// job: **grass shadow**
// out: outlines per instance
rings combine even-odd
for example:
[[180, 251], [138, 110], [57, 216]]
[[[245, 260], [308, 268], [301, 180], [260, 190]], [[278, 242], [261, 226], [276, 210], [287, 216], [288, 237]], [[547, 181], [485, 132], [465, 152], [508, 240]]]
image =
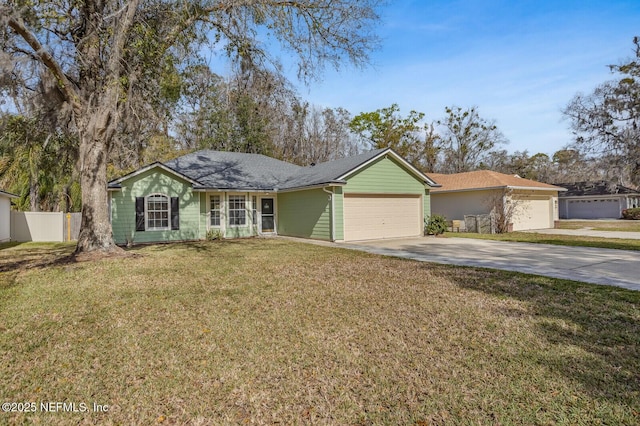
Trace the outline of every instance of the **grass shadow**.
[[[570, 379], [579, 381], [586, 392], [599, 399], [613, 401], [640, 409], [640, 292], [618, 288], [502, 271], [487, 271], [471, 268], [462, 268], [465, 278], [457, 280], [457, 285], [462, 288], [474, 290], [502, 298], [512, 298], [527, 304], [531, 313], [537, 318], [537, 331], [548, 342], [564, 350], [541, 354], [538, 362]], [[450, 275], [455, 267], [439, 266], [441, 273]], [[524, 280], [528, 285], [514, 285]], [[582, 350], [577, 352], [570, 351], [576, 347]]]
[[5, 272], [16, 271], [25, 269], [42, 268], [63, 264], [67, 264], [75, 261], [73, 253], [75, 245], [71, 244], [58, 243], [54, 244], [30, 243], [18, 243], [10, 247], [3, 247], [4, 251], [0, 252], [0, 272]]

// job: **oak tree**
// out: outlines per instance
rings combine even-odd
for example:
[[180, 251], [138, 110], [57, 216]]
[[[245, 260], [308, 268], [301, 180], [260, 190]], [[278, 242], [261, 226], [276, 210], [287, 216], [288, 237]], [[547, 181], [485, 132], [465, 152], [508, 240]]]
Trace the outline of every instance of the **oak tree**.
[[55, 81], [55, 94], [61, 101], [61, 108], [68, 109], [71, 118], [67, 125], [78, 134], [79, 173], [82, 191], [82, 224], [76, 251], [115, 250], [107, 206], [107, 164], [120, 130], [144, 122], [146, 113], [157, 105], [158, 95], [177, 70], [207, 47], [223, 53], [244, 67], [264, 68], [274, 63], [273, 41], [297, 58], [300, 78], [309, 81], [326, 65], [338, 66], [346, 61], [359, 65], [366, 64], [368, 54], [377, 41], [372, 30], [379, 18], [376, 12], [381, 0], [187, 0], [1, 0], [0, 5], [1, 84], [19, 79], [27, 86], [31, 83], [27, 70], [42, 69]]

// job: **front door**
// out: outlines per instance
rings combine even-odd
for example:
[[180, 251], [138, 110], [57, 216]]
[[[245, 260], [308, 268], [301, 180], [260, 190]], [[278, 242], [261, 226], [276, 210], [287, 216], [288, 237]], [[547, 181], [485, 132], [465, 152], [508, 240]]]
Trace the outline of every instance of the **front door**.
[[271, 233], [275, 231], [274, 205], [274, 198], [261, 198], [261, 233]]

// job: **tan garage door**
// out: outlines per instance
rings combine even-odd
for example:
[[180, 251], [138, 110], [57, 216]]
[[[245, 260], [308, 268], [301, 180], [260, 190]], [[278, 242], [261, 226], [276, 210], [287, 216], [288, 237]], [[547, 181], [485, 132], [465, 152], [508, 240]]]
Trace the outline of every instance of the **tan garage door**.
[[423, 228], [421, 196], [397, 195], [363, 195], [345, 194], [344, 201], [344, 235], [345, 241], [420, 236]]
[[514, 198], [518, 204], [513, 220], [514, 227], [513, 231], [522, 230], [552, 228], [553, 225], [551, 205], [552, 201], [549, 197], [537, 197], [531, 196], [529, 197], [522, 197]]

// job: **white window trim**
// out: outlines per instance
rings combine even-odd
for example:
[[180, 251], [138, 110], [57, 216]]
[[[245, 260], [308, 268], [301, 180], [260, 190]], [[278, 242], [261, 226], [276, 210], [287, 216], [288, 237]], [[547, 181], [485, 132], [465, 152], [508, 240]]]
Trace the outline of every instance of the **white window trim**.
[[[147, 231], [164, 231], [171, 230], [171, 197], [165, 194], [161, 193], [154, 193], [147, 195], [144, 199], [145, 229]], [[167, 221], [167, 227], [150, 227], [149, 222], [148, 199], [154, 196], [161, 196], [167, 198], [167, 212], [168, 216]]]
[[[207, 228], [222, 229], [224, 221], [224, 196], [223, 192], [218, 194], [209, 194], [209, 198], [208, 209], [209, 210]], [[219, 225], [212, 225], [211, 221], [213, 209], [212, 211], [211, 207], [212, 197], [219, 197], [219, 208], [214, 211], [219, 211]]]
[[[249, 226], [250, 213], [247, 210], [248, 199], [247, 201], [248, 195], [244, 194], [231, 193], [227, 195], [227, 207], [226, 211], [227, 211], [226, 225], [232, 228], [245, 228]], [[240, 209], [231, 209], [231, 197], [243, 197], [244, 201], [244, 224], [230, 224], [231, 216], [231, 210], [238, 211], [243, 211]]]

